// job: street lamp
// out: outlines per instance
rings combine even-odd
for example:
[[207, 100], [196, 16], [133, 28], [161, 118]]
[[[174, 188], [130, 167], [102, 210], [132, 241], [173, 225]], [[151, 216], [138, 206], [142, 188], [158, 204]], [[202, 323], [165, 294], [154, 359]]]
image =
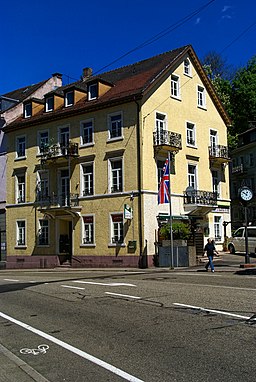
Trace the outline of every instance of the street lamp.
[[239, 196], [242, 203], [244, 207], [245, 223], [245, 263], [248, 264], [250, 263], [250, 259], [248, 251], [248, 233], [247, 229], [248, 223], [248, 213], [247, 206], [248, 202], [250, 202], [253, 197], [253, 193], [251, 189], [249, 187], [245, 186], [243, 186], [243, 187], [239, 189]]

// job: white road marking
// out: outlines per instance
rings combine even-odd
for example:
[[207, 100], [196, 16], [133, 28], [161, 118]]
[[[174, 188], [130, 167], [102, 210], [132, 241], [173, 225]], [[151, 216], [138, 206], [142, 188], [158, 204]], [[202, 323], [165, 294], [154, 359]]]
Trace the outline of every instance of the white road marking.
[[201, 284], [176, 282], [172, 282], [172, 284], [179, 285], [181, 285], [185, 287], [189, 285], [192, 286], [205, 287], [203, 288], [207, 287], [212, 289], [213, 288], [230, 289], [239, 290], [252, 291], [256, 291], [256, 289], [254, 288], [235, 287], [220, 285], [202, 284]]
[[3, 279], [6, 281], [19, 282], [19, 280], [13, 279]]
[[22, 348], [20, 351], [21, 354], [26, 354], [26, 355], [30, 354], [37, 355], [42, 354], [46, 354], [46, 352], [49, 348], [49, 346], [44, 344], [40, 345], [38, 345], [38, 348], [30, 349], [32, 348]]
[[141, 299], [141, 297], [128, 295], [115, 293], [109, 292], [105, 292], [105, 294], [118, 296], [123, 297], [125, 297], [135, 299]]
[[252, 318], [249, 316], [244, 316], [227, 312], [223, 311], [216, 310], [203, 308], [201, 307], [189, 305], [178, 303], [173, 303], [173, 305], [182, 307], [194, 309], [204, 311], [210, 313], [214, 313], [229, 316], [245, 320], [254, 320], [256, 321], [256, 318]]
[[143, 382], [142, 380], [135, 377], [118, 368], [107, 363], [93, 356], [58, 339], [42, 331], [20, 321], [12, 317], [0, 312], [0, 317], [1, 317], [18, 325], [29, 331], [34, 333], [60, 346], [74, 353], [87, 360], [96, 364], [130, 382]]
[[103, 283], [87, 281], [77, 280], [73, 280], [75, 281], [71, 281], [75, 283], [80, 283], [93, 285], [108, 286], [127, 286], [136, 287], [136, 285], [127, 283]]
[[65, 285], [61, 285], [61, 287], [75, 289], [81, 290], [85, 290], [85, 288], [72, 286]]

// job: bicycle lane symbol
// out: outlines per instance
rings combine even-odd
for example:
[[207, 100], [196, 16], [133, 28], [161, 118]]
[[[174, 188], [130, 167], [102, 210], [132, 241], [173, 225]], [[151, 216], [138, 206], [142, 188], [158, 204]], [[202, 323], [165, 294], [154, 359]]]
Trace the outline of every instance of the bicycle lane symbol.
[[31, 354], [33, 355], [46, 354], [46, 352], [49, 348], [49, 346], [45, 344], [40, 344], [42, 345], [38, 345], [38, 347], [34, 349], [26, 348], [22, 348], [20, 351], [21, 354], [25, 354], [26, 355]]

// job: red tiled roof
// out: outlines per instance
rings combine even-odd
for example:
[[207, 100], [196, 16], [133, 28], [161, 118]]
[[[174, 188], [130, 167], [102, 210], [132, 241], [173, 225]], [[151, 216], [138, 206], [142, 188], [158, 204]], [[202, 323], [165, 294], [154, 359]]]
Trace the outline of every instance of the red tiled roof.
[[[81, 100], [75, 105], [67, 108], [63, 107], [53, 112], [49, 113], [42, 112], [26, 120], [19, 118], [10, 125], [10, 128], [23, 125], [38, 123], [51, 119], [57, 119], [69, 115], [82, 112], [93, 108], [102, 107], [106, 104], [123, 100], [133, 97], [141, 97], [157, 80], [162, 75], [176, 63], [183, 56], [190, 51], [197, 63], [198, 68], [203, 71], [201, 65], [194, 52], [192, 47], [188, 45], [150, 58], [136, 63], [94, 76], [89, 77], [86, 81], [81, 80], [59, 88], [55, 91], [60, 94], [69, 87], [79, 87], [86, 90], [87, 82], [91, 82], [95, 80], [103, 81], [113, 85], [104, 95], [95, 100], [89, 101]], [[220, 102], [205, 74], [203, 73], [216, 102]], [[221, 104], [217, 105], [227, 122], [228, 118]]]

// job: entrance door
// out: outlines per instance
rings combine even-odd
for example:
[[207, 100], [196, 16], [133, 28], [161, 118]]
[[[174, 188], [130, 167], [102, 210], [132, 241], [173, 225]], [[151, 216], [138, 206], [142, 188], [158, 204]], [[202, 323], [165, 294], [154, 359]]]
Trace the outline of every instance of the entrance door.
[[72, 256], [72, 221], [68, 220], [60, 219], [58, 220], [59, 238], [59, 258], [60, 264], [65, 264], [63, 263], [71, 264]]
[[68, 169], [64, 169], [66, 170], [61, 170], [60, 175], [60, 200], [61, 206], [70, 206], [70, 186], [69, 173]]

